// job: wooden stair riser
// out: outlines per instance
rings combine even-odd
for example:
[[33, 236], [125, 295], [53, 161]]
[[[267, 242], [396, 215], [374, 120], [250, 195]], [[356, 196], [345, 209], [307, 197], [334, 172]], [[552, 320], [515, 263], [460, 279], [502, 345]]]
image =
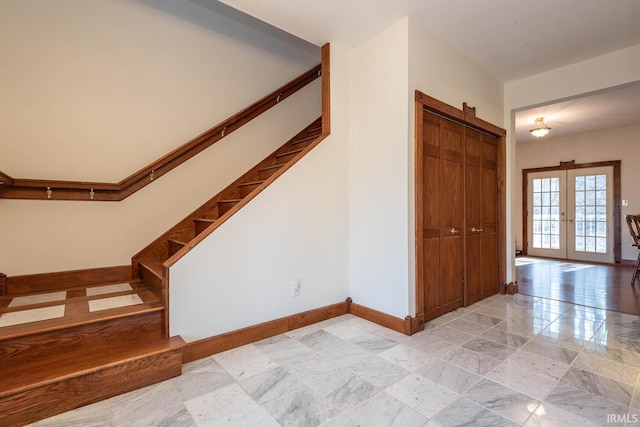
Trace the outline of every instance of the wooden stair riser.
[[172, 348], [162, 352], [126, 360], [79, 375], [33, 385], [23, 390], [12, 393], [6, 391], [0, 399], [0, 424], [4, 427], [21, 426], [77, 408], [169, 379], [181, 375], [182, 355], [181, 348]]
[[320, 135], [310, 135], [295, 141], [291, 141], [290, 148], [292, 149], [305, 148], [319, 136]]
[[307, 131], [308, 134], [311, 134], [319, 136], [322, 132], [322, 126], [320, 126], [312, 128]]
[[268, 179], [269, 178], [274, 174], [283, 166], [282, 164], [278, 164], [278, 165], [269, 166], [262, 169], [258, 171], [258, 175], [259, 179], [264, 180]]
[[277, 164], [285, 164], [287, 163], [300, 154], [300, 152], [304, 149], [301, 148], [297, 149], [292, 149], [277, 155], [276, 160]]
[[239, 194], [241, 198], [243, 198], [247, 196], [261, 185], [263, 181], [256, 181], [256, 182], [245, 184], [239, 187]]
[[215, 223], [215, 220], [211, 219], [194, 219], [194, 237], [198, 235], [203, 232], [203, 231], [214, 223]]
[[145, 285], [163, 302], [163, 280], [158, 271], [150, 267], [146, 260], [143, 260], [139, 265], [139, 273], [142, 280]]
[[108, 283], [126, 283], [132, 280], [132, 271], [130, 265], [121, 266], [89, 269], [81, 270], [57, 272], [6, 277], [7, 294], [10, 295], [54, 291], [67, 288], [74, 286], [83, 287]]
[[103, 351], [116, 342], [120, 343], [124, 342], [133, 344], [151, 340], [157, 340], [162, 337], [162, 310], [157, 310], [152, 312], [80, 325], [73, 327], [2, 340], [0, 342], [0, 365], [10, 369], [13, 375], [19, 374], [21, 365], [27, 366], [31, 363], [35, 363], [52, 357], [52, 348], [58, 353], [80, 354]]
[[239, 199], [235, 199], [237, 200], [226, 200], [218, 202], [218, 208], [219, 216], [223, 215], [235, 206], [239, 201]]
[[168, 239], [167, 244], [168, 242], [168, 256], [170, 257], [174, 254], [176, 253], [185, 246], [186, 246], [186, 243], [184, 242], [173, 239]]

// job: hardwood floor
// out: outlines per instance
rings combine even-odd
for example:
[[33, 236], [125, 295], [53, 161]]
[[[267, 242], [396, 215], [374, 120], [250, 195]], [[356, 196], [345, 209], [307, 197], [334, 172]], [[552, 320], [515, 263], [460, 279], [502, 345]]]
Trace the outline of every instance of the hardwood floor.
[[626, 266], [615, 266], [588, 264], [574, 261], [556, 260], [528, 257], [517, 257], [516, 262], [516, 276], [519, 286], [519, 292], [523, 294], [568, 302], [581, 305], [636, 315], [640, 315], [640, 283], [633, 287], [630, 285], [633, 269]]

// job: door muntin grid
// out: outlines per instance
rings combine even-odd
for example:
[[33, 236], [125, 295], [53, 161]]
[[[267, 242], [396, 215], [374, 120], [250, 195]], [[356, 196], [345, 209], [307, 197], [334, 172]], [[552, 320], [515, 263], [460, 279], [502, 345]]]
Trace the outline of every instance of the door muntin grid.
[[560, 223], [561, 219], [560, 206], [560, 177], [552, 177], [550, 178], [541, 178], [532, 180], [533, 187], [532, 200], [533, 217], [532, 221], [533, 231], [533, 247], [543, 249], [560, 249]]
[[575, 249], [576, 252], [598, 253], [607, 254], [607, 177], [604, 173], [594, 175], [579, 175], [575, 177]]

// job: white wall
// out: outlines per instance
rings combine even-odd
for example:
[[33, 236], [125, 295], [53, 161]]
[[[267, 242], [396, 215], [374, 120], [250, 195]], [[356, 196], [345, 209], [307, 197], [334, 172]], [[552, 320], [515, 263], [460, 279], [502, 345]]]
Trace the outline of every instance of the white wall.
[[[640, 141], [640, 126], [631, 126], [604, 130], [560, 138], [546, 138], [530, 142], [516, 143], [516, 177], [515, 184], [516, 188], [522, 189], [522, 169], [559, 165], [560, 161], [569, 161], [573, 160], [577, 163], [587, 163], [604, 161], [621, 160], [621, 189], [622, 199], [629, 199], [629, 207], [622, 207], [621, 227], [622, 245], [622, 259], [633, 260], [637, 257], [637, 249], [630, 246], [632, 242], [624, 218], [625, 214], [634, 214], [640, 212], [640, 196], [637, 189], [637, 184], [640, 180], [640, 171], [637, 167], [635, 160], [640, 152], [638, 141]], [[522, 214], [523, 193], [518, 191], [514, 201], [513, 211], [515, 236], [520, 248], [523, 241]]]
[[351, 54], [351, 130], [349, 172], [350, 204], [349, 221], [350, 271], [349, 293], [355, 302], [401, 318], [408, 314], [415, 315], [415, 227], [414, 190], [414, 93], [416, 89], [461, 109], [463, 101], [477, 108], [478, 116], [497, 125], [502, 126], [502, 84], [413, 21], [405, 19], [353, 50]]
[[409, 312], [415, 316], [415, 198], [415, 173], [414, 169], [415, 147], [415, 115], [414, 111], [415, 89], [457, 108], [462, 109], [463, 103], [476, 108], [476, 116], [499, 127], [503, 127], [503, 84], [490, 75], [474, 63], [447, 45], [419, 24], [409, 20], [409, 52], [410, 66], [408, 99], [409, 107], [408, 121], [409, 125], [408, 158], [408, 195], [409, 207], [408, 211], [409, 225], [408, 243], [409, 251], [408, 263], [409, 271]]
[[[0, 80], [0, 169], [14, 177], [117, 182], [148, 164], [310, 68], [319, 62], [319, 49], [267, 34], [186, 0], [166, 2], [123, 0], [86, 1], [80, 0], [37, 1], [33, 0], [7, 0], [0, 2], [0, 50], [2, 57]], [[12, 275], [128, 264], [131, 256], [320, 115], [319, 80], [314, 84], [164, 177], [120, 203], [0, 200], [0, 233], [5, 243], [0, 248], [0, 271]]]
[[[277, 180], [170, 269], [170, 333], [191, 341], [208, 337], [293, 314], [344, 301], [348, 295], [348, 216], [347, 168], [348, 156], [348, 52], [336, 45], [331, 45], [332, 134]], [[301, 296], [291, 297], [291, 283], [294, 279], [301, 282]]]
[[350, 52], [350, 80], [349, 203], [349, 293], [355, 303], [402, 318], [408, 314], [408, 199], [407, 186], [408, 132], [407, 123], [409, 111], [406, 97], [408, 84], [408, 20], [404, 19]]
[[[507, 188], [508, 194], [507, 206], [513, 206], [517, 204], [518, 195], [521, 190], [517, 185], [516, 154], [518, 148], [515, 141], [515, 112], [529, 107], [546, 104], [561, 100], [634, 82], [640, 81], [640, 44], [632, 47], [614, 52], [554, 70], [511, 82], [505, 84], [504, 120], [507, 130]], [[507, 246], [508, 265], [514, 266], [513, 259], [514, 255], [517, 224], [518, 218], [510, 215], [508, 223]], [[508, 280], [515, 280], [515, 267], [511, 268]]]

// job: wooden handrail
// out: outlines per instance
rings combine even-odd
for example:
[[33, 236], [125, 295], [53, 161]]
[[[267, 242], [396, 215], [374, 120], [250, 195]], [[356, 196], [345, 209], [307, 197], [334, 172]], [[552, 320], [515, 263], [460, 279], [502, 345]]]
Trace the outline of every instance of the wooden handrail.
[[13, 185], [13, 178], [12, 178], [8, 175], [7, 175], [0, 171], [0, 185]]
[[321, 65], [319, 64], [311, 69], [195, 138], [126, 178], [116, 183], [29, 179], [16, 179], [0, 171], [0, 198], [11, 199], [36, 199], [120, 201], [149, 184], [244, 125], [321, 76], [322, 72]]

